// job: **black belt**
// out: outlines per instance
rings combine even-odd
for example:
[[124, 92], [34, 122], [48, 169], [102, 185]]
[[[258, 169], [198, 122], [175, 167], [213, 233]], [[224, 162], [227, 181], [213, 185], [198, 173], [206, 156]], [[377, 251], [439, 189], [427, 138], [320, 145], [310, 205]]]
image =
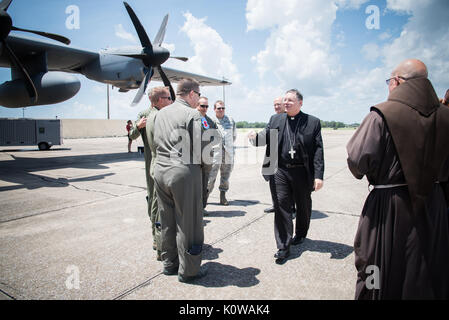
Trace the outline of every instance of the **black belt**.
[[282, 164], [281, 167], [284, 167], [288, 169], [295, 168], [304, 167], [304, 164]]

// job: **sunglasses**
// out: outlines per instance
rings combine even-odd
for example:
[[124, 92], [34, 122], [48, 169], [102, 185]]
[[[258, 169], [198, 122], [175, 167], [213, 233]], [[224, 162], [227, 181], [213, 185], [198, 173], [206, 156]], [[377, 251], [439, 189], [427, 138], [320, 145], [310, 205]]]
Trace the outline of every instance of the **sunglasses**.
[[161, 99], [165, 99], [172, 100], [171, 97], [160, 97]]
[[210, 106], [206, 105], [200, 105], [201, 108], [207, 108]]
[[201, 93], [194, 90], [191, 91], [196, 92], [194, 93], [198, 94], [199, 97], [201, 97]]
[[218, 110], [225, 110], [225, 107], [218, 107], [220, 108], [215, 108]]

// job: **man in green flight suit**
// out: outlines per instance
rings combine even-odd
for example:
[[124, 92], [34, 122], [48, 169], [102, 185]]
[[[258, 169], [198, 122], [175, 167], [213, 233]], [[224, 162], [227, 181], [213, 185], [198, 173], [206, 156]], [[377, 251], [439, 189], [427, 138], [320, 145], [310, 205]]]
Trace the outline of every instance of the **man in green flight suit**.
[[151, 147], [147, 132], [148, 130], [148, 119], [151, 113], [164, 107], [172, 103], [169, 92], [169, 89], [165, 87], [158, 87], [152, 89], [149, 95], [151, 106], [147, 109], [139, 113], [134, 125], [130, 133], [130, 138], [134, 140], [141, 136], [144, 144], [145, 170], [147, 189], [147, 206], [148, 214], [152, 223], [153, 249], [158, 250], [157, 259], [160, 260], [160, 244], [158, 240], [160, 232], [156, 229], [156, 222], [158, 222], [156, 215], [157, 209], [157, 205], [154, 211], [151, 206], [155, 205], [156, 199], [154, 192], [154, 177], [150, 174], [150, 170], [153, 156], [151, 151]]
[[159, 111], [156, 118], [154, 129], [154, 141], [156, 146], [155, 183], [162, 229], [161, 239], [162, 246], [163, 274], [168, 275], [178, 274], [179, 282], [189, 282], [206, 275], [206, 270], [201, 265], [204, 239], [203, 218], [201, 156], [203, 146], [201, 140], [204, 128], [201, 122], [201, 115], [196, 109], [200, 95], [199, 84], [195, 79], [182, 79], [177, 86], [177, 99], [172, 105]]

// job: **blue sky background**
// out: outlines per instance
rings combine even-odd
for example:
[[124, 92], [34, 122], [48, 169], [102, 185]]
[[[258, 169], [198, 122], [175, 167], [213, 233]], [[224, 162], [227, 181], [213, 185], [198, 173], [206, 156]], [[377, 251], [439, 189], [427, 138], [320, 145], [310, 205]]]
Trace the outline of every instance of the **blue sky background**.
[[[449, 22], [446, 16], [449, 11], [449, 1], [439, 0], [414, 1], [410, 0], [367, 1], [363, 0], [238, 0], [227, 1], [217, 0], [167, 1], [128, 0], [150, 37], [154, 38], [164, 15], [170, 14], [164, 45], [174, 55], [190, 57], [190, 61], [186, 63], [174, 60], [166, 61], [165, 66], [219, 78], [224, 76], [234, 83], [225, 89], [227, 112], [237, 121], [267, 121], [273, 112], [272, 100], [292, 88], [298, 88], [304, 95], [304, 111], [327, 121], [361, 122], [371, 106], [385, 100], [388, 94], [385, 82], [394, 66], [406, 58], [419, 58], [427, 64], [430, 76], [438, 95], [442, 96], [449, 86]], [[138, 38], [121, 0], [104, 0], [14, 0], [8, 10], [15, 26], [61, 34], [70, 38], [73, 47], [96, 51], [109, 47], [138, 46]], [[89, 80], [80, 74], [81, 90], [75, 97], [58, 105], [27, 107], [24, 112], [27, 118], [106, 118], [106, 85]], [[145, 97], [137, 107], [129, 107], [136, 90], [124, 94], [113, 90], [110, 95], [111, 119], [135, 119], [138, 112], [147, 107], [149, 102]], [[80, 29], [66, 29], [66, 7], [76, 5], [80, 11]], [[379, 29], [368, 29], [365, 24], [369, 15], [365, 11], [369, 5], [375, 5], [380, 11]], [[223, 98], [223, 88], [202, 88], [202, 93], [209, 97], [210, 103]], [[22, 117], [23, 110], [0, 107], [0, 117]], [[11, 78], [9, 69], [0, 68], [0, 83]], [[162, 85], [154, 81], [149, 87]]]

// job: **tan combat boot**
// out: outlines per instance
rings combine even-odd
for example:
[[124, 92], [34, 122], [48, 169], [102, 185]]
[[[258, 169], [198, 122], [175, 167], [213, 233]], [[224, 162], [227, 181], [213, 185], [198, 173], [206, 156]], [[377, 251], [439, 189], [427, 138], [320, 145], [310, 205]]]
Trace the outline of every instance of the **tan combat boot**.
[[225, 206], [229, 205], [229, 204], [225, 196], [225, 191], [220, 191], [220, 204], [225, 205]]

